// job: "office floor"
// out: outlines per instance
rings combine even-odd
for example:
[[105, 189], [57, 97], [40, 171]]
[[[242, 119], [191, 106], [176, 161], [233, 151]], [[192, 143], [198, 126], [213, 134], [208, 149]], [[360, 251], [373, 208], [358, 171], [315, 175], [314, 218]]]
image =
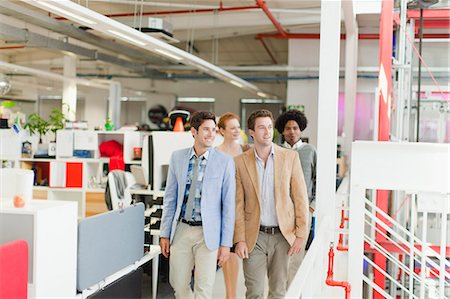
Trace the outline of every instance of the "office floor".
[[[215, 282], [212, 298], [217, 299], [225, 298], [226, 293], [225, 288], [222, 269], [217, 270]], [[173, 290], [168, 282], [161, 278], [158, 285], [158, 292], [157, 299], [174, 299]], [[240, 270], [238, 274], [237, 298], [245, 298], [245, 289], [243, 273], [242, 268], [242, 262], [240, 259]], [[143, 284], [142, 298], [149, 299], [151, 298], [151, 277], [145, 274], [144, 273]]]

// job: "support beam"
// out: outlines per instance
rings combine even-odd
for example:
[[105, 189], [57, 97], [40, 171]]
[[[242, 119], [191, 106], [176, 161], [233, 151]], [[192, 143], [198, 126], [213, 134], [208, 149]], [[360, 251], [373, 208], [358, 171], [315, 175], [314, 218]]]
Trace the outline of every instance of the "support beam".
[[[75, 121], [76, 117], [77, 93], [77, 89], [76, 82], [73, 80], [69, 81], [64, 81], [63, 86], [62, 109], [63, 114], [66, 119], [71, 121]], [[76, 78], [76, 68], [77, 58], [74, 54], [67, 53], [64, 57], [64, 76], [68, 78]]]
[[71, 79], [59, 74], [45, 71], [26, 67], [19, 65], [8, 63], [0, 60], [0, 69], [12, 71], [10, 72], [15, 73], [24, 73], [43, 78], [47, 78], [52, 80], [65, 82], [68, 81], [75, 81], [77, 85], [81, 85], [86, 86], [93, 88], [105, 89], [109, 89], [109, 85], [97, 83], [92, 81], [87, 80], [78, 78]]
[[0, 1], [0, 13], [4, 14], [37, 26], [68, 36], [93, 45], [99, 48], [119, 53], [130, 58], [136, 59], [147, 63], [160, 65], [163, 63], [160, 58], [150, 55], [144, 51], [141, 51], [134, 48], [125, 46], [116, 42], [103, 38], [64, 22], [60, 21], [38, 12], [16, 4], [12, 1]]
[[351, 148], [353, 140], [355, 117], [355, 105], [357, 90], [357, 72], [358, 50], [358, 26], [353, 6], [353, 1], [344, 1], [342, 4], [344, 15], [346, 33], [345, 66], [345, 112], [344, 131], [345, 137], [344, 152], [347, 158], [347, 163], [351, 163]]
[[[318, 127], [317, 154], [318, 158], [317, 167], [317, 191], [316, 195], [317, 205], [317, 222], [319, 227], [324, 218], [330, 218], [331, 223], [334, 223], [335, 214], [334, 209], [330, 209], [330, 206], [334, 206], [336, 179], [335, 172], [336, 164], [337, 133], [339, 82], [339, 66], [341, 15], [341, 0], [334, 1], [322, 0], [321, 5], [320, 48], [319, 85], [318, 108]], [[325, 232], [316, 232], [320, 234]], [[333, 241], [332, 237], [329, 241]]]
[[115, 57], [104, 53], [100, 53], [96, 50], [90, 49], [72, 44], [67, 42], [55, 39], [29, 31], [30, 30], [17, 28], [0, 22], [0, 38], [3, 40], [24, 44], [27, 46], [35, 47], [39, 47], [47, 49], [68, 52], [96, 61], [97, 60], [116, 65], [129, 69], [142, 74], [150, 75], [160, 75], [160, 73], [156, 71], [147, 69], [144, 65]]
[[122, 90], [120, 82], [115, 81], [111, 81], [110, 84], [110, 88], [108, 106], [108, 117], [110, 118], [114, 125], [116, 129], [120, 127], [121, 113], [121, 94], [122, 94], [121, 90]]
[[[393, 17], [393, 9], [394, 7], [393, 0], [386, 0], [382, 2], [382, 10], [380, 24], [380, 66], [378, 83], [379, 97], [378, 141], [390, 141], [390, 120], [392, 69], [392, 59]], [[377, 190], [376, 203], [381, 210], [387, 212], [388, 208], [388, 202], [389, 190]], [[374, 269], [374, 281], [381, 289], [385, 289], [385, 275]], [[380, 254], [374, 254], [374, 261], [382, 270], [386, 270], [386, 257]], [[387, 240], [381, 233], [377, 232], [376, 237], [377, 243]], [[382, 294], [375, 292], [374, 299], [379, 299], [384, 298]], [[376, 226], [384, 233], [383, 227]]]

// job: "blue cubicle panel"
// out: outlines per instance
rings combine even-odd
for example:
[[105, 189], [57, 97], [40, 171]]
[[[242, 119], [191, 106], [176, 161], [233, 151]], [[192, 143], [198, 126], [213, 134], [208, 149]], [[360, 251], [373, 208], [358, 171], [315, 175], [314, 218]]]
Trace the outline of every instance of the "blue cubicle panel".
[[116, 210], [90, 217], [82, 220], [78, 226], [78, 248], [77, 271], [77, 291], [81, 291], [102, 281], [106, 277], [134, 263], [143, 257], [144, 251], [144, 205], [140, 203], [135, 205], [128, 207], [122, 211]]

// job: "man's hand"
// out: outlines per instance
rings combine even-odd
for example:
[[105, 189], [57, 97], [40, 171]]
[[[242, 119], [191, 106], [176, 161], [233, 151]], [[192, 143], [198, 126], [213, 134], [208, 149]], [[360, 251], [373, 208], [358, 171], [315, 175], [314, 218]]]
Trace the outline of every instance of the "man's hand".
[[218, 266], [222, 266], [228, 260], [230, 256], [230, 247], [220, 246], [218, 252], [218, 256], [217, 258], [218, 262]]
[[310, 214], [313, 214], [315, 210], [311, 207], [309, 207], [309, 210]]
[[162, 255], [167, 258], [169, 257], [170, 247], [170, 242], [169, 238], [162, 238], [161, 236], [160, 240], [160, 244], [161, 250]]
[[235, 253], [242, 259], [249, 258], [249, 254], [247, 245], [245, 241], [242, 241], [237, 243], [235, 249]]
[[301, 250], [304, 243], [304, 239], [297, 237], [288, 252], [288, 255], [291, 256], [298, 254]]

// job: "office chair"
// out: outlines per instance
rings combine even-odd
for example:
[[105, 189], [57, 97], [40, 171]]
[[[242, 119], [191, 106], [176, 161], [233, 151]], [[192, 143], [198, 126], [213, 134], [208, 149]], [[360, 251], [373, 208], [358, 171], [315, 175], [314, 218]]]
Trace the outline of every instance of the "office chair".
[[122, 209], [129, 206], [132, 202], [132, 197], [130, 191], [130, 187], [135, 184], [135, 179], [132, 173], [119, 170], [112, 170], [108, 175], [108, 180], [107, 187], [105, 193], [105, 199], [108, 209], [111, 210]]

